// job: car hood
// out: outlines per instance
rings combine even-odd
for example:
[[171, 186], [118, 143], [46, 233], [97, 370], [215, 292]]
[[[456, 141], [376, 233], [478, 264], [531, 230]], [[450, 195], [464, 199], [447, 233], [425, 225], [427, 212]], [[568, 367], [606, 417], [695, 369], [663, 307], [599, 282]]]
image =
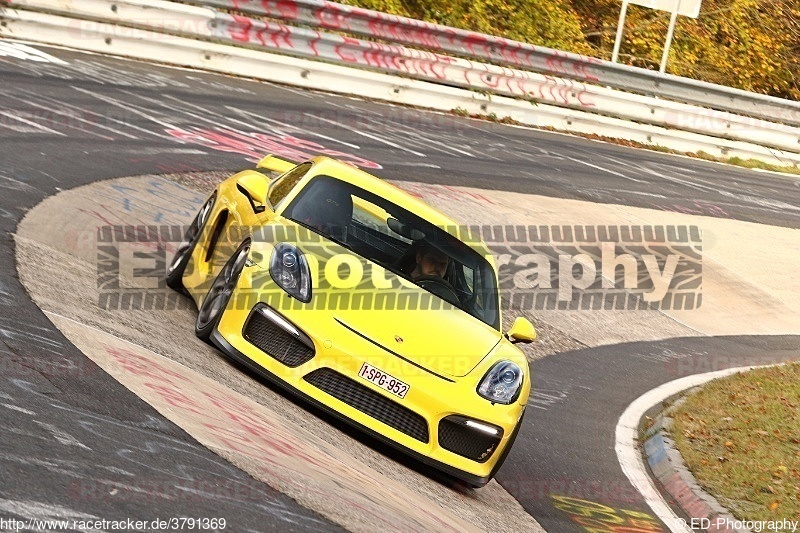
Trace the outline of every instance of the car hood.
[[[382, 309], [374, 311], [356, 310], [338, 310], [333, 313], [335, 320], [353, 333], [362, 337], [399, 357], [436, 374], [454, 377], [464, 377], [497, 345], [501, 338], [501, 333], [459, 309]], [[423, 288], [418, 291], [428, 294]]]
[[[414, 283], [327, 239], [312, 235], [304, 239], [290, 233], [287, 240], [297, 244], [309, 261], [313, 284], [311, 306], [315, 312], [323, 312], [337, 321], [342, 327], [393, 354], [433, 373], [451, 377], [464, 377], [503, 339], [501, 332], [466, 312], [452, 306]], [[332, 286], [324, 273], [336, 271], [329, 263], [332, 257], [350, 256], [347, 261], [336, 261], [337, 265], [351, 261], [360, 265], [362, 281], [348, 288]], [[287, 227], [303, 232], [293, 221], [281, 219]]]

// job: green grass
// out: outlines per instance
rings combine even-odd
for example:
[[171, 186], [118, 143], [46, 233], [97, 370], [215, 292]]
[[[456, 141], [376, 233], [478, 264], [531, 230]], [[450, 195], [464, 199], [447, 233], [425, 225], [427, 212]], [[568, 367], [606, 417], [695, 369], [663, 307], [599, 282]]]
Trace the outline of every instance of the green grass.
[[761, 169], [777, 172], [781, 172], [800, 175], [800, 168], [796, 167], [782, 167], [766, 163], [760, 160], [750, 159], [745, 160], [737, 157], [727, 159], [727, 163], [748, 168]]
[[672, 414], [674, 421], [672, 432], [677, 447], [691, 471], [703, 487], [712, 494], [738, 518], [744, 520], [800, 519], [800, 364], [795, 364], [756, 370], [713, 381], [688, 397]]

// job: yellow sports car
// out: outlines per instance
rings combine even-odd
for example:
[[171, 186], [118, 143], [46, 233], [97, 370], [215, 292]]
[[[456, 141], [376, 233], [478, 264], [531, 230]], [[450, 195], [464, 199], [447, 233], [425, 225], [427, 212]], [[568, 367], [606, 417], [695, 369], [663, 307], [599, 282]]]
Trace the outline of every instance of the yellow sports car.
[[[200, 209], [167, 269], [166, 280], [171, 288], [188, 293], [199, 307], [195, 328], [197, 335], [256, 372], [424, 462], [479, 488], [496, 474], [517, 434], [530, 392], [531, 378], [525, 356], [513, 343], [533, 341], [537, 335], [531, 323], [519, 317], [507, 333], [502, 332], [496, 266], [487, 245], [452, 220], [394, 186], [343, 162], [320, 156], [298, 165], [268, 155], [252, 170], [241, 171], [220, 184]], [[270, 181], [268, 171], [284, 173]]]

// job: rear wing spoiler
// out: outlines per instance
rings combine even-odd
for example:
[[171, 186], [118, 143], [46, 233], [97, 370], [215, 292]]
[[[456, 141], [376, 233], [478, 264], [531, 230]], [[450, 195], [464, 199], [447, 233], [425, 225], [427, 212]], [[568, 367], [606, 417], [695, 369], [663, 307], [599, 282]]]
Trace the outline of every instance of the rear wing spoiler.
[[279, 173], [279, 175], [295, 167], [296, 163], [283, 159], [273, 155], [268, 155], [257, 163], [257, 168], [261, 168]]

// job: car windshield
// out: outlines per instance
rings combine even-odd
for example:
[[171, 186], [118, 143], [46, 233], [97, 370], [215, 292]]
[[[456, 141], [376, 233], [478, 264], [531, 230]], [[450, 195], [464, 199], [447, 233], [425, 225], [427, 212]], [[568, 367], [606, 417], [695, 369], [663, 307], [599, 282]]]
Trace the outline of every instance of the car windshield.
[[280, 214], [340, 244], [356, 254], [385, 268], [425, 289], [494, 328], [499, 329], [499, 306], [496, 281], [493, 269], [485, 257], [444, 229], [397, 205], [368, 191], [329, 176], [315, 176]]

